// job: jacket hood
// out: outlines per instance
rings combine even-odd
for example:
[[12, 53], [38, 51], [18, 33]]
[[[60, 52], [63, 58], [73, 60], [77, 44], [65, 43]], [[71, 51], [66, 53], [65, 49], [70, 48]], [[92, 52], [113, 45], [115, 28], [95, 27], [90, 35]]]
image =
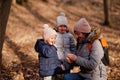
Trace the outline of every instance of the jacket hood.
[[95, 40], [103, 37], [101, 33], [102, 32], [91, 31], [87, 38], [86, 37], [86, 41], [91, 42], [93, 42]]

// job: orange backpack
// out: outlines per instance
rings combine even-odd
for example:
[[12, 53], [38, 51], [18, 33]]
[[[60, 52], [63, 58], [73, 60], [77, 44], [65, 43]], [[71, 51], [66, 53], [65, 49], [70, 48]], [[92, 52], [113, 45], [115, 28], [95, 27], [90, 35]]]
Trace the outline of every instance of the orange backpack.
[[[102, 46], [104, 51], [104, 55], [102, 59], [103, 64], [107, 66], [110, 65], [109, 55], [108, 50], [108, 46], [107, 42], [105, 38], [100, 38], [99, 40]], [[91, 53], [92, 46], [92, 42], [88, 43], [88, 49]]]

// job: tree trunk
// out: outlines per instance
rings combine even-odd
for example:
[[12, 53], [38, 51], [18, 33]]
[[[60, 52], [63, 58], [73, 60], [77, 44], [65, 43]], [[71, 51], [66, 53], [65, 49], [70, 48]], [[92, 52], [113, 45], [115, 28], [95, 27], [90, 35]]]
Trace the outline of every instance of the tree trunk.
[[12, 0], [0, 0], [0, 78], [1, 76], [1, 72], [2, 68], [1, 70], [2, 60], [2, 50], [4, 39], [5, 32], [7, 23], [10, 10]]
[[27, 0], [16, 0], [16, 3], [20, 5], [24, 4], [22, 3], [27, 3], [29, 1]]
[[104, 3], [103, 7], [104, 5], [104, 25], [109, 25], [110, 24], [109, 15], [109, 0], [103, 0], [103, 5]]

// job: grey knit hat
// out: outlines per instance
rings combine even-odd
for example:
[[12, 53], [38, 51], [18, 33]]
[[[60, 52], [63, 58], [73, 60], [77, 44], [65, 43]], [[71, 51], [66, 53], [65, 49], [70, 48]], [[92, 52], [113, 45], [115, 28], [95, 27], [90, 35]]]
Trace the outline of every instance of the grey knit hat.
[[56, 27], [59, 27], [60, 25], [64, 25], [68, 26], [68, 22], [64, 12], [61, 12], [59, 16], [57, 18], [56, 23]]

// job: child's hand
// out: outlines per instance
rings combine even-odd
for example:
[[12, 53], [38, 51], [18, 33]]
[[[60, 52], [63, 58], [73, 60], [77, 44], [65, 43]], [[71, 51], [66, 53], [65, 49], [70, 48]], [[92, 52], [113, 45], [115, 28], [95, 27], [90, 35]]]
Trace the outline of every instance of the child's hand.
[[56, 46], [55, 42], [53, 42], [53, 45]]
[[61, 64], [62, 71], [63, 70], [65, 70], [65, 68], [63, 64]]

